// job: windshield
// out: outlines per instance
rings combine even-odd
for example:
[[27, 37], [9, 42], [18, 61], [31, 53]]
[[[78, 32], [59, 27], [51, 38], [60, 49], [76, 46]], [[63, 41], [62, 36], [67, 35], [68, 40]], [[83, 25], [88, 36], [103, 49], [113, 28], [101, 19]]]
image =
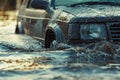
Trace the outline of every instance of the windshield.
[[68, 5], [80, 3], [91, 2], [107, 2], [120, 3], [120, 0], [55, 0], [55, 5], [61, 6], [64, 5]]

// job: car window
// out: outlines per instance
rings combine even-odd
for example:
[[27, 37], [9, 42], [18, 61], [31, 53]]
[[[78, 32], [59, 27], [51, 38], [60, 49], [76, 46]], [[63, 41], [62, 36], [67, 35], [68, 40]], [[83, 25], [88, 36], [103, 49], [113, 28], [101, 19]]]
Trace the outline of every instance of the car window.
[[[28, 8], [32, 8], [31, 4], [32, 2], [33, 1], [35, 0], [29, 0], [27, 7]], [[49, 2], [49, 4], [51, 0], [43, 0]]]
[[31, 2], [34, 0], [29, 0], [27, 6], [27, 8], [33, 8], [31, 6]]
[[91, 2], [107, 2], [120, 3], [120, 0], [55, 0], [55, 5], [60, 5], [58, 6], [65, 5], [69, 5], [78, 3]]
[[28, 0], [23, 0], [22, 3], [22, 5], [26, 5], [27, 1]]

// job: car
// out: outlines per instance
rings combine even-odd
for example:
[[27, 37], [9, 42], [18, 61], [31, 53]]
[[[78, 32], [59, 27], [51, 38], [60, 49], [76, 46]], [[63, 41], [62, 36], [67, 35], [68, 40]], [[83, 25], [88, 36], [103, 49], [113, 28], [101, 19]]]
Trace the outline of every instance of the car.
[[50, 47], [53, 42], [53, 41], [57, 41], [59, 43], [64, 43], [72, 45], [78, 45], [87, 44], [95, 42], [103, 41], [107, 41], [115, 43], [120, 43], [120, 1], [118, 0], [73, 0], [23, 0], [23, 2], [20, 8], [18, 16], [17, 23], [15, 31], [16, 34], [26, 34], [32, 36], [32, 37], [40, 40], [44, 43], [44, 47], [46, 48], [50, 48]]

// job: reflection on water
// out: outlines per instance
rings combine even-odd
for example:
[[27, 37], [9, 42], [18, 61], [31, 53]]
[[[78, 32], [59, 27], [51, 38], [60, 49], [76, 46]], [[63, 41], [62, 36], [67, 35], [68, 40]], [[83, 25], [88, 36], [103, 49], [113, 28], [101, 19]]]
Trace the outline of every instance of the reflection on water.
[[[39, 42], [33, 39], [28, 36], [15, 35], [11, 35], [7, 36], [8, 35], [4, 36], [0, 36], [1, 37], [3, 38], [0, 41], [1, 41], [0, 54], [0, 79], [3, 80], [22, 80], [68, 80], [95, 80], [119, 80], [120, 78], [120, 61], [119, 44], [113, 45], [114, 44], [110, 44], [112, 48], [117, 48], [112, 51], [117, 53], [108, 53], [99, 49], [102, 47], [100, 46], [99, 45], [100, 48], [96, 47], [88, 48], [90, 47], [74, 47], [62, 50], [47, 50], [41, 47]], [[22, 43], [15, 40], [13, 40], [7, 41], [6, 38], [10, 37], [11, 36], [15, 39], [15, 38], [18, 39], [18, 36], [23, 42]], [[29, 44], [29, 46], [23, 45], [26, 44], [26, 43], [24, 39], [28, 39], [27, 42], [27, 43], [32, 42], [36, 44]], [[104, 45], [105, 47], [107, 43], [108, 45], [108, 42], [101, 42], [99, 43], [104, 43]], [[39, 52], [38, 49], [38, 43], [39, 45]], [[31, 46], [37, 46], [32, 48], [31, 47]], [[34, 51], [31, 51], [33, 49], [34, 48]], [[3, 43], [3, 39], [5, 39]], [[27, 49], [31, 49], [30, 51]], [[21, 47], [22, 44], [22, 49]], [[17, 42], [17, 46], [16, 44]], [[22, 50], [23, 48], [23, 52]]]
[[12, 33], [8, 35], [7, 34], [3, 34], [3, 32], [0, 32], [1, 36], [0, 34], [0, 80], [89, 80], [120, 80], [120, 44], [114, 44], [106, 41], [102, 41], [98, 43], [94, 43], [86, 45], [83, 47], [72, 47], [68, 45], [64, 44], [56, 44], [60, 47], [55, 47], [59, 50], [50, 50], [43, 48], [43, 44], [40, 42], [28, 36], [24, 35], [16, 35]]

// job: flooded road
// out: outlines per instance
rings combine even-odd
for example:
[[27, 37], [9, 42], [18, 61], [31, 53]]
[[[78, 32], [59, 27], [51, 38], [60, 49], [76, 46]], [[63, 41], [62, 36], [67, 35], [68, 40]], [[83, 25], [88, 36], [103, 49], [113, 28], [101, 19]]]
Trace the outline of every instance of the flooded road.
[[[8, 27], [0, 27], [0, 80], [120, 80], [120, 44], [115, 44], [104, 41], [103, 42], [95, 43], [87, 45], [84, 47], [75, 47], [67, 48], [60, 50], [52, 50], [43, 48], [43, 44], [40, 42], [28, 36], [24, 35], [18, 35], [14, 34], [14, 29], [16, 28], [12, 25], [15, 25], [15, 22], [11, 23], [10, 23]], [[66, 46], [64, 45], [58, 44], [60, 48], [61, 47]]]

